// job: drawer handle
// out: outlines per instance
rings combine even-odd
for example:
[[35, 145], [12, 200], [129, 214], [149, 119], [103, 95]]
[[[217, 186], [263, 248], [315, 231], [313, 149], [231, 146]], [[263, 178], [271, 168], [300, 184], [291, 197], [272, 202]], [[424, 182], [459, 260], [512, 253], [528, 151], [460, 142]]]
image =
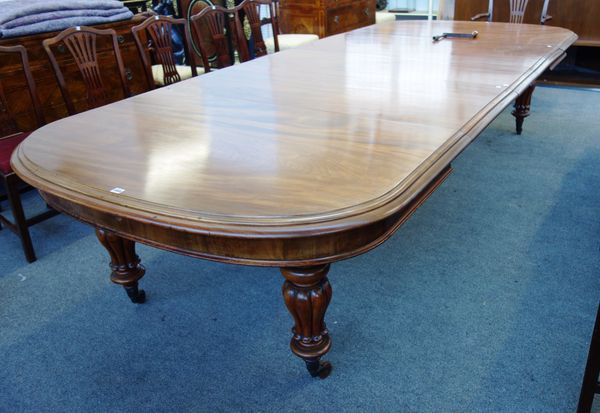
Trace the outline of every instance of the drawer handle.
[[367, 17], [370, 16], [370, 10], [367, 8], [365, 8], [364, 11], [364, 13]]
[[119, 44], [123, 44], [125, 40], [123, 35], [118, 35], [117, 38], [117, 40]]
[[130, 68], [125, 68], [125, 76], [128, 81], [131, 81], [133, 78], [133, 73]]
[[57, 51], [60, 53], [64, 53], [66, 52], [66, 48], [64, 44], [65, 43], [62, 43], [57, 46]]
[[337, 15], [335, 16], [334, 17], [334, 23], [339, 24], [340, 20], [339, 16]]

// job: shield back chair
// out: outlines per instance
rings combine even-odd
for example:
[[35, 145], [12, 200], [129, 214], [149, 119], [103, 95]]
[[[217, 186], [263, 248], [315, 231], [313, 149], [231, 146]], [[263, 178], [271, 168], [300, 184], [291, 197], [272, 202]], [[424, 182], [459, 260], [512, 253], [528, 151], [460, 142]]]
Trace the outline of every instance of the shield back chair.
[[[529, 4], [529, 0], [508, 0], [509, 10], [509, 23], [523, 23], [526, 11]], [[484, 19], [490, 22], [494, 20], [493, 11], [494, 13], [494, 0], [489, 0], [487, 12], [478, 14], [470, 18], [473, 21]], [[544, 0], [539, 23], [544, 24], [553, 17], [547, 14], [550, 0]]]
[[[529, 87], [522, 92], [516, 99], [512, 113], [515, 118], [516, 130], [517, 135], [521, 135], [524, 119], [530, 115], [531, 100], [535, 87], [535, 83], [532, 83]], [[506, 0], [509, 5], [509, 23], [519, 24], [523, 23], [529, 0]], [[493, 20], [494, 0], [489, 0], [488, 12], [475, 15], [470, 19], [474, 21], [485, 18], [490, 22]], [[546, 14], [549, 0], [545, 0], [542, 13], [540, 17], [540, 23], [543, 24], [552, 18]]]
[[[20, 196], [22, 189], [25, 185], [13, 171], [10, 165], [10, 158], [15, 148], [32, 132], [24, 132], [20, 130], [17, 119], [12, 112], [0, 78], [0, 176], [6, 195], [2, 197], [8, 201], [13, 217], [12, 221], [0, 214], [0, 228], [4, 226], [16, 234], [20, 239], [25, 256], [28, 262], [34, 262], [36, 258], [29, 231], [29, 227], [57, 214], [57, 212], [50, 209], [29, 218], [25, 216]], [[0, 46], [0, 55], [4, 59], [14, 58], [20, 60], [20, 64], [26, 85], [29, 92], [29, 97], [33, 109], [37, 127], [41, 127], [45, 123], [35, 83], [30, 70], [27, 52], [23, 46], [18, 45], [8, 47]]]
[[[186, 19], [177, 19], [165, 16], [156, 15], [151, 17], [131, 29], [145, 72], [149, 88], [153, 89], [157, 86], [164, 86], [194, 77], [198, 75], [198, 69], [194, 64], [188, 65], [177, 65], [175, 60], [173, 43], [171, 35], [176, 25], [184, 29], [184, 44], [186, 59], [190, 62], [191, 55], [188, 23]], [[203, 73], [205, 69], [199, 69]]]
[[[190, 18], [191, 24], [191, 32], [199, 48], [205, 72], [210, 72], [212, 68], [210, 60], [213, 60], [212, 64], [218, 69], [222, 69], [233, 65], [235, 61], [235, 51], [237, 50], [238, 57], [240, 62], [247, 62], [250, 58], [249, 53], [239, 16], [239, 7], [228, 9], [221, 6], [211, 6], [205, 8]], [[209, 47], [214, 51], [214, 55], [211, 54]]]
[[[278, 18], [274, 9], [274, 4], [272, 0], [245, 0], [237, 6], [244, 14], [248, 21], [250, 29], [250, 34], [254, 44], [254, 57], [259, 57], [279, 51], [278, 37], [274, 34], [279, 33]], [[273, 47], [271, 52], [267, 51], [267, 46], [263, 37], [263, 26], [270, 25], [270, 31], [273, 35], [272, 39]], [[268, 16], [261, 17], [266, 9]]]
[[[54, 37], [43, 41], [43, 46], [51, 63], [69, 115], [75, 114], [84, 110], [95, 108], [130, 96], [130, 91], [126, 79], [124, 66], [118, 43], [116, 32], [112, 29], [98, 29], [81, 26], [66, 29]], [[68, 86], [63, 72], [57, 60], [55, 53], [68, 53], [72, 56], [80, 75], [80, 79], [70, 78]], [[109, 48], [113, 49], [114, 63], [100, 62], [98, 58], [99, 42], [107, 43]], [[121, 87], [121, 94], [115, 95], [115, 88], [105, 80], [112, 80], [113, 76], [110, 72], [115, 70], [115, 64]], [[85, 100], [73, 100], [72, 91], [81, 91], [85, 91]]]

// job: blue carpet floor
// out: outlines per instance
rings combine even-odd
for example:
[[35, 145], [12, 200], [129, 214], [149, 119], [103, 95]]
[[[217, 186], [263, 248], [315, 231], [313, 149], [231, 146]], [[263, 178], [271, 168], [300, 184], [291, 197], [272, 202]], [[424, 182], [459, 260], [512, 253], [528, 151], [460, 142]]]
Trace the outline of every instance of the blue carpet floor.
[[[6, 230], [0, 231], [0, 412], [260, 411], [495, 412], [573, 412], [576, 405], [600, 292], [600, 94], [596, 91], [538, 88], [522, 137], [514, 135], [514, 121], [508, 109], [453, 163], [455, 172], [389, 241], [368, 254], [333, 265], [330, 276], [334, 294], [327, 317], [334, 344], [328, 358], [335, 368], [327, 380], [309, 378], [302, 363], [288, 349], [291, 321], [281, 297], [282, 278], [277, 270], [227, 265], [197, 260], [142, 246], [138, 250], [148, 271], [141, 283], [149, 296], [146, 305], [131, 305], [122, 289], [109, 283], [107, 257], [90, 228], [62, 215], [31, 228], [39, 261], [26, 266], [17, 238]], [[30, 209], [41, 203], [32, 191], [26, 197]]]

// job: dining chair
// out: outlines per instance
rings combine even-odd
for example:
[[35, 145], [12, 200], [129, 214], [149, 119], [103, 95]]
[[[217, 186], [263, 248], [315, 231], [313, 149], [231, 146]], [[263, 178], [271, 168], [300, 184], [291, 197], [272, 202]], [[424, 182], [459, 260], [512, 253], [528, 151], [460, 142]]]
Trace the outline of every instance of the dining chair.
[[[153, 89], [157, 86], [164, 86], [194, 77], [198, 75], [198, 69], [195, 64], [187, 65], [178, 65], [175, 60], [172, 34], [176, 26], [182, 27], [184, 34], [184, 46], [186, 59], [190, 61], [191, 55], [188, 23], [186, 19], [177, 19], [167, 16], [155, 15], [147, 19], [140, 24], [135, 26], [131, 29], [145, 72], [149, 88]], [[205, 69], [200, 69], [203, 74]]]
[[[10, 159], [14, 150], [32, 132], [25, 132], [20, 129], [16, 117], [12, 112], [7, 95], [0, 79], [0, 175], [5, 192], [4, 199], [8, 201], [12, 214], [12, 220], [0, 213], [0, 228], [4, 226], [16, 234], [20, 239], [26, 259], [30, 263], [35, 261], [36, 257], [29, 231], [29, 227], [57, 214], [54, 210], [50, 209], [26, 219], [20, 196], [25, 188], [30, 189], [13, 171], [10, 164]], [[19, 69], [24, 76], [37, 127], [42, 127], [45, 123], [35, 83], [30, 69], [27, 51], [22, 45], [14, 46], [0, 46], [0, 55], [4, 55], [3, 59], [15, 58], [20, 61]]]
[[[99, 29], [82, 26], [77, 26], [63, 30], [57, 36], [43, 40], [43, 46], [49, 58], [65, 103], [69, 115], [73, 115], [84, 110], [98, 107], [130, 96], [130, 91], [126, 79], [125, 71], [116, 33], [114, 29]], [[65, 55], [67, 52], [71, 55], [80, 74], [80, 79], [70, 79], [68, 86], [57, 58], [57, 54]], [[115, 65], [104, 62], [100, 63], [98, 57], [99, 41], [107, 42], [113, 51]], [[105, 78], [110, 79], [114, 76], [110, 72], [115, 70], [116, 65], [122, 92], [121, 96], [115, 96], [113, 87], [105, 82]], [[85, 92], [86, 109], [82, 100], [75, 100], [72, 96], [72, 91]], [[72, 72], [65, 70], [68, 74]]]
[[[524, 17], [530, 0], [509, 0], [509, 23], [523, 23]], [[473, 21], [480, 20], [485, 18], [488, 21], [493, 21], [494, 0], [489, 0], [487, 12], [477, 14], [470, 19]], [[547, 14], [550, 0], [544, 0], [544, 1], [540, 18], [540, 23], [543, 24], [552, 19], [552, 16]]]
[[[519, 24], [523, 23], [524, 16], [529, 2], [529, 0], [507, 0], [509, 4], [509, 23], [514, 23]], [[484, 19], [484, 18], [491, 22], [493, 18], [494, 0], [489, 0], [488, 8], [488, 12], [477, 14], [470, 19], [473, 21]]]
[[[271, 0], [243, 0], [237, 7], [244, 15], [248, 22], [250, 29], [250, 33], [254, 46], [254, 57], [260, 57], [268, 54], [267, 46], [263, 37], [263, 26], [270, 26], [270, 31], [273, 35], [273, 50], [269, 53], [279, 52], [278, 35], [279, 31], [278, 18], [274, 8], [274, 2]], [[262, 17], [264, 9], [268, 11], [267, 15]]]
[[[515, 101], [512, 114], [515, 118], [516, 128], [516, 133], [521, 136], [524, 119], [530, 115], [531, 104], [531, 100], [535, 87], [535, 83], [533, 83], [519, 95]], [[529, 0], [504, 0], [508, 1], [509, 9], [509, 23], [518, 24], [523, 23]], [[484, 18], [490, 22], [493, 20], [494, 0], [489, 0], [487, 12], [478, 14], [471, 18], [472, 21], [480, 20]], [[548, 4], [549, 0], [545, 0], [540, 20], [540, 24], [544, 24], [553, 17], [547, 15]]]
[[[516, 23], [518, 24], [523, 23], [525, 13], [529, 4], [529, 0], [508, 0], [509, 4], [509, 23]], [[480, 20], [485, 18], [488, 21], [493, 21], [494, 0], [489, 0], [487, 12], [477, 14], [470, 19], [473, 21]], [[552, 19], [552, 16], [547, 14], [550, 0], [544, 0], [544, 1], [540, 18], [540, 23], [543, 24]]]
[[190, 17], [192, 37], [196, 40], [205, 70], [205, 72], [210, 72], [213, 68], [211, 62], [218, 70], [233, 65], [236, 59], [236, 51], [239, 62], [245, 62], [250, 60], [248, 48], [239, 15], [240, 7], [228, 9], [221, 6], [216, 6], [212, 5], [203, 9], [198, 13]]

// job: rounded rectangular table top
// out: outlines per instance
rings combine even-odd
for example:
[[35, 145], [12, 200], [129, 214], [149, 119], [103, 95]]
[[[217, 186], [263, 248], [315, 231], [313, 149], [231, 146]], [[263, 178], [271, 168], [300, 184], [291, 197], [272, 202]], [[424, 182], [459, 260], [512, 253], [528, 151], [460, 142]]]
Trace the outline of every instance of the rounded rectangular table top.
[[[33, 133], [13, 155], [13, 167], [25, 180], [48, 193], [106, 211], [165, 222], [175, 218], [192, 228], [211, 229], [212, 225], [225, 226], [276, 227], [284, 225], [327, 225], [330, 221], [379, 219], [403, 206], [453, 159], [484, 127], [567, 48], [577, 38], [572, 32], [556, 27], [469, 22], [404, 22], [376, 25], [332, 37], [201, 76], [52, 123]], [[431, 36], [445, 32], [470, 32], [479, 31], [476, 39], [447, 39], [434, 43]]]

